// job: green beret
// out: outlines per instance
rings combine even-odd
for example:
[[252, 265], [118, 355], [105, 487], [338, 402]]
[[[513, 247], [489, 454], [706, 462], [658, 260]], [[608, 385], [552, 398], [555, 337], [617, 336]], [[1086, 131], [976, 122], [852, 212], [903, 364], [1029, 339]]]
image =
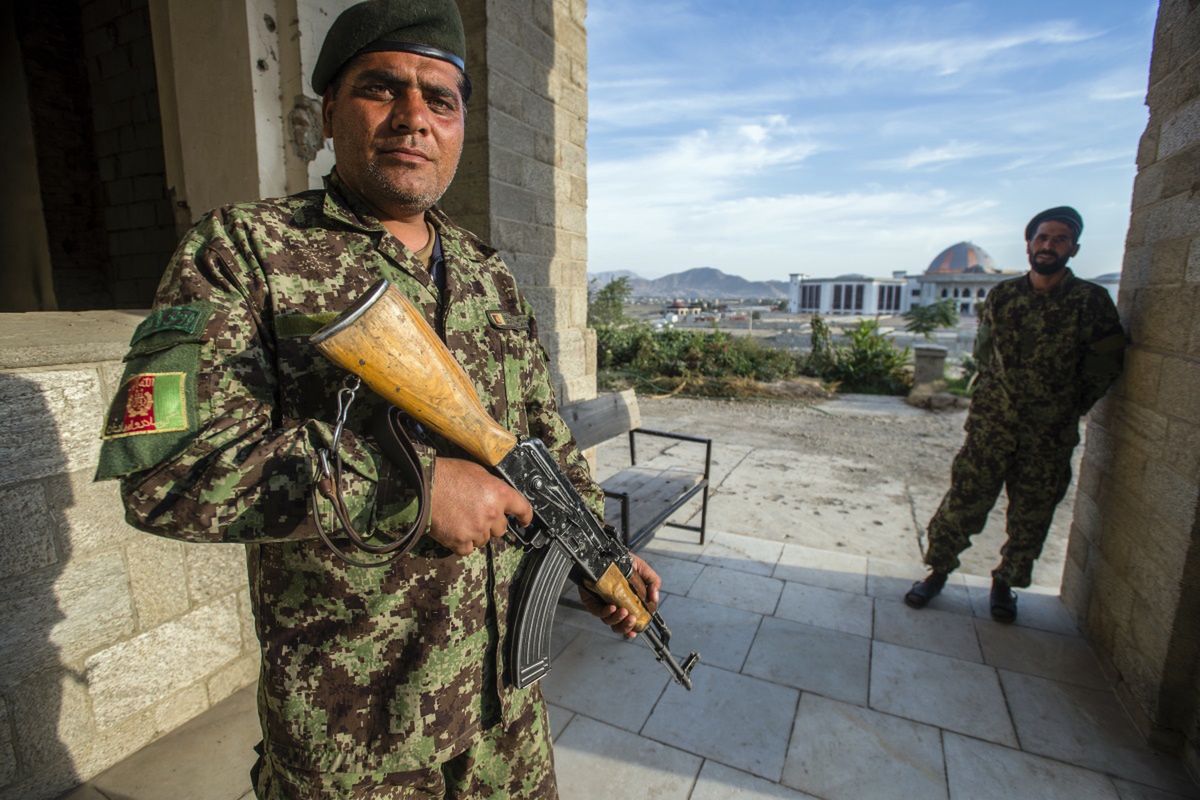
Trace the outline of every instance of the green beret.
[[447, 61], [465, 72], [465, 37], [462, 22], [455, 0], [366, 0], [348, 8], [337, 17], [324, 39], [311, 79], [312, 87], [317, 95], [322, 95], [344, 65], [360, 53], [380, 51], [405, 51]]
[[1077, 242], [1082, 232], [1083, 224], [1081, 216], [1073, 207], [1062, 206], [1045, 210], [1034, 216], [1027, 225], [1025, 231], [1025, 238], [1027, 242], [1032, 240], [1040, 224], [1047, 221], [1056, 221], [1064, 223], [1073, 230], [1073, 238]]

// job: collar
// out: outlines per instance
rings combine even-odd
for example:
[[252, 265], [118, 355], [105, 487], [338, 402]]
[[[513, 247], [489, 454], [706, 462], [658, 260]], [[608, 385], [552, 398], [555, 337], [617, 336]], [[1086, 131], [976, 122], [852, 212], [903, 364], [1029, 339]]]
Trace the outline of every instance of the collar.
[[[382, 224], [364, 200], [340, 178], [335, 168], [324, 178], [325, 194], [322, 210], [326, 217], [363, 232], [388, 235]], [[455, 255], [481, 262], [495, 255], [497, 251], [484, 243], [473, 234], [454, 224], [440, 207], [434, 206], [426, 211], [426, 221], [442, 238], [442, 243], [448, 255], [452, 251]]]
[[1056, 295], [1066, 290], [1067, 287], [1076, 280], [1072, 270], [1068, 267], [1064, 267], [1064, 278], [1051, 289], [1045, 292], [1039, 292], [1034, 288], [1030, 277], [1032, 269], [1023, 276], [1019, 284], [1022, 290], [1028, 293], [1044, 296]]

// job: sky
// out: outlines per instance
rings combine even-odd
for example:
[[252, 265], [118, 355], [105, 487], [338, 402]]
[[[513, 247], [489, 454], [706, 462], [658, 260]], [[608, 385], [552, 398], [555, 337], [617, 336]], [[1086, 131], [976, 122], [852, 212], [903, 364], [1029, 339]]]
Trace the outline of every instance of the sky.
[[791, 272], [820, 278], [855, 272], [884, 278], [894, 271], [921, 272], [941, 250], [962, 240], [977, 243], [1004, 269], [1026, 269], [1023, 228], [1033, 214], [1050, 206], [1073, 205], [1085, 218], [1080, 252], [1070, 266], [1085, 277], [1120, 271], [1138, 144], [1148, 117], [1144, 103], [1157, 0], [1016, 0], [918, 4], [844, 0], [588, 0], [589, 59], [588, 210], [589, 271], [630, 270], [647, 279], [698, 267], [711, 267], [752, 280], [787, 280]]

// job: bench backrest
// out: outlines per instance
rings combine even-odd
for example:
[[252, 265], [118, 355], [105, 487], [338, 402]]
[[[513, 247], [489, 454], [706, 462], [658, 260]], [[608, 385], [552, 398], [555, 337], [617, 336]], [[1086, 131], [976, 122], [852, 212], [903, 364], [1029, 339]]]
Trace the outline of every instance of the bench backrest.
[[640, 416], [634, 391], [629, 389], [621, 392], [605, 394], [593, 399], [578, 402], [562, 407], [560, 412], [575, 437], [577, 445], [581, 450], [588, 449], [640, 426]]

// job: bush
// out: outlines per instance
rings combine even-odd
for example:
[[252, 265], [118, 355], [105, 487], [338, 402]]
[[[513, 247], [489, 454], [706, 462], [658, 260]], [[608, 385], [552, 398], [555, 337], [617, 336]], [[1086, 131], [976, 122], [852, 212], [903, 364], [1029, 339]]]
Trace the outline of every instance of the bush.
[[597, 326], [597, 358], [602, 381], [609, 385], [617, 378], [660, 392], [663, 386], [654, 383], [663, 379], [677, 387], [681, 380], [716, 379], [702, 381], [713, 392], [713, 387], [742, 385], [737, 381], [771, 382], [796, 376], [799, 371], [799, 359], [789, 352], [768, 347], [751, 338], [733, 336], [726, 332], [671, 329], [655, 331], [646, 325]]
[[850, 331], [848, 345], [842, 346], [834, 345], [828, 324], [817, 314], [812, 321], [812, 348], [804, 364], [804, 373], [838, 385], [839, 391], [877, 394], [905, 394], [912, 383], [905, 368], [909, 357], [909, 348], [899, 349], [880, 331], [876, 320], [863, 320]]

